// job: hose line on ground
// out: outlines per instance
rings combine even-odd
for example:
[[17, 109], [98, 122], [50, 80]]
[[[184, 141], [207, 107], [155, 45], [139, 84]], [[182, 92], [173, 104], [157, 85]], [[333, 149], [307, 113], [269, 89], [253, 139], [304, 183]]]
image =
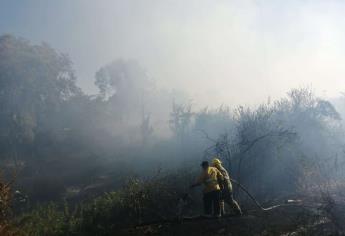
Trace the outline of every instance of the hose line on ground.
[[231, 178], [230, 177], [231, 182], [232, 182], [236, 184], [251, 198], [257, 207], [261, 209], [263, 211], [268, 211], [278, 207], [289, 205], [291, 204], [282, 204], [276, 205], [266, 208], [263, 207], [249, 191], [241, 184], [237, 181]]

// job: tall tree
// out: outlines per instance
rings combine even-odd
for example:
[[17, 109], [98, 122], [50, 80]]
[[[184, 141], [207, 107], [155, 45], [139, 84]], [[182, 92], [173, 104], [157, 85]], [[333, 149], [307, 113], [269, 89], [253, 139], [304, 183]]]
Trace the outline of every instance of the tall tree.
[[0, 36], [0, 125], [1, 135], [0, 140], [2, 149], [10, 152], [12, 155], [17, 156], [19, 146], [23, 147], [33, 142], [36, 134], [54, 126], [52, 122], [58, 119], [51, 119], [58, 114], [60, 105], [76, 94], [81, 94], [81, 90], [75, 85], [76, 79], [73, 71], [71, 62], [67, 55], [58, 53], [46, 44], [34, 45], [26, 40], [9, 35]]
[[95, 84], [99, 89], [101, 98], [109, 102], [112, 108], [112, 112], [117, 114], [120, 118], [127, 117], [133, 113], [140, 114], [148, 98], [151, 94], [153, 90], [153, 83], [143, 68], [134, 60], [123, 60], [119, 59], [99, 69], [96, 73], [96, 79]]

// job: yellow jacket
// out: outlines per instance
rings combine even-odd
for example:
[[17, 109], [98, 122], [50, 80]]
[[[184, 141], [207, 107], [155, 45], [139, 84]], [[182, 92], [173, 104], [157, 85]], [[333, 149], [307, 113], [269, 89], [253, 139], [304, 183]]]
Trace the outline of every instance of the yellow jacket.
[[213, 191], [220, 190], [219, 182], [218, 181], [223, 179], [223, 175], [221, 173], [217, 168], [213, 167], [208, 167], [208, 169], [203, 171], [197, 181], [198, 184], [204, 184], [205, 187], [204, 188], [203, 192], [206, 193]]
[[226, 191], [232, 192], [232, 185], [230, 179], [230, 177], [226, 169], [221, 165], [220, 165], [216, 167], [221, 173], [222, 174], [224, 178], [223, 179], [224, 183], [223, 181], [223, 187], [224, 187]]

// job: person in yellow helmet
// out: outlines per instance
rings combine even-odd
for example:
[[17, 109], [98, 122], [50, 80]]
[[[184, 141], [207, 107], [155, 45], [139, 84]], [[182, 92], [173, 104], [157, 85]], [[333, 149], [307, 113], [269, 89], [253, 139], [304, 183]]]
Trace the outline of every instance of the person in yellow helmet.
[[205, 215], [210, 216], [212, 215], [216, 217], [221, 217], [220, 200], [221, 194], [219, 182], [223, 181], [223, 176], [219, 170], [217, 168], [209, 166], [209, 164], [207, 161], [203, 161], [201, 165], [202, 169], [202, 173], [201, 174], [195, 183], [189, 187], [193, 188], [202, 184], [204, 184], [203, 197], [204, 209]]
[[233, 197], [232, 186], [229, 174], [227, 170], [222, 166], [222, 162], [217, 158], [214, 158], [212, 162], [213, 166], [219, 170], [222, 174], [224, 178], [223, 179], [224, 183], [220, 185], [224, 188], [221, 189], [221, 198], [220, 202], [221, 214], [224, 215], [225, 213], [225, 202], [231, 206], [231, 207], [237, 215], [242, 215], [242, 213], [241, 209], [239, 205], [234, 199]]

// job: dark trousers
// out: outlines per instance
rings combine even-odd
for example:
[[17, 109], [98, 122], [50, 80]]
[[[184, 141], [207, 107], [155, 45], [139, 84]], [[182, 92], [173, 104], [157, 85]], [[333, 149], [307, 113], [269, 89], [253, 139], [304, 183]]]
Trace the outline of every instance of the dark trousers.
[[203, 199], [204, 205], [204, 211], [206, 215], [212, 215], [212, 214], [219, 217], [221, 208], [220, 207], [220, 200], [221, 194], [220, 190], [215, 190], [217, 191], [207, 192], [209, 193], [204, 193]]

